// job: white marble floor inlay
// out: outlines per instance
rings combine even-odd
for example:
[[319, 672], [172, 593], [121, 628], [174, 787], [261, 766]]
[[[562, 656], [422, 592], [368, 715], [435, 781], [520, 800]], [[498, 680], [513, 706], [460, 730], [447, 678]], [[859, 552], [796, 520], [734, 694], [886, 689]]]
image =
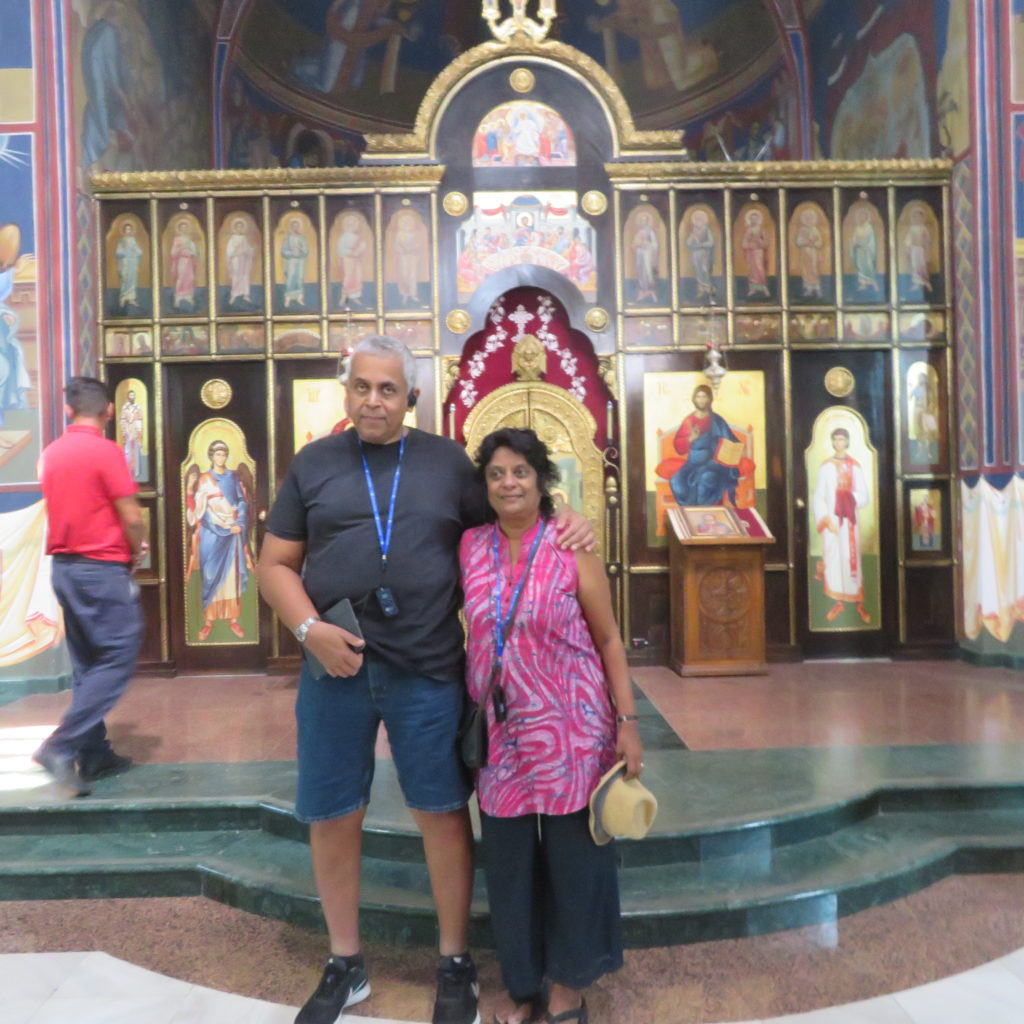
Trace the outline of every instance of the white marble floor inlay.
[[[175, 980], [99, 952], [0, 954], [0, 1024], [237, 1024], [293, 1024], [296, 1008], [231, 994]], [[1024, 1019], [1024, 948], [992, 963], [921, 987], [866, 1001], [745, 1024], [975, 1024], [1017, 1024]], [[376, 1019], [372, 1024], [412, 1024]], [[668, 1020], [649, 1024], [679, 1024]], [[357, 1009], [350, 1018], [360, 1017]]]

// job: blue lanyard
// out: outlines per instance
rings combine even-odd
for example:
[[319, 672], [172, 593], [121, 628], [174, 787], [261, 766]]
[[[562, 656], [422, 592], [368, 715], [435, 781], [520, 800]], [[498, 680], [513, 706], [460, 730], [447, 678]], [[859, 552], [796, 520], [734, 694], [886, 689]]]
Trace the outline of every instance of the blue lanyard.
[[382, 559], [382, 567], [387, 568], [387, 558], [392, 532], [397, 493], [406, 439], [404, 433], [401, 439], [398, 457], [398, 462], [393, 480], [388, 512], [386, 531], [382, 528], [381, 517], [374, 486], [362, 441], [357, 434], [363, 466], [380, 546]]
[[537, 526], [537, 531], [533, 540], [526, 565], [512, 594], [508, 611], [503, 619], [501, 613], [503, 581], [503, 575], [501, 570], [499, 544], [499, 529], [497, 524], [494, 525], [492, 543], [497, 579], [497, 585], [495, 589], [495, 620], [494, 624], [495, 642], [495, 667], [499, 667], [502, 661], [506, 638], [507, 628], [515, 612], [521, 592], [541, 539], [547, 525], [542, 519]]

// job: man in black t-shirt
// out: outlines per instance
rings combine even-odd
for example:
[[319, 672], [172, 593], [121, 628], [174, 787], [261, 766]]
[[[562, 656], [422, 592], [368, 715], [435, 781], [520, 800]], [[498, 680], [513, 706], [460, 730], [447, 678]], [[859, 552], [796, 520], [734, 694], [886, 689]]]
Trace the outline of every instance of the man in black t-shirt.
[[[466, 947], [473, 877], [472, 836], [467, 803], [471, 790], [455, 749], [462, 702], [463, 633], [457, 617], [460, 604], [458, 545], [463, 530], [484, 521], [486, 501], [467, 454], [453, 441], [403, 426], [406, 411], [416, 402], [415, 360], [401, 341], [374, 336], [358, 342], [345, 373], [346, 411], [355, 429], [312, 442], [296, 455], [272, 509], [260, 560], [260, 592], [301, 644], [325, 666], [326, 674], [317, 680], [304, 660], [296, 706], [298, 729], [298, 781], [295, 816], [309, 824], [313, 866], [332, 949], [319, 986], [299, 1013], [295, 1024], [335, 1024], [344, 1008], [364, 999], [370, 991], [358, 933], [361, 832], [373, 775], [375, 739], [380, 721], [384, 721], [404, 798], [421, 832], [439, 922], [441, 958], [432, 1024], [478, 1024], [476, 971]], [[355, 604], [366, 643], [320, 617], [344, 597]], [[561, 542], [566, 547], [592, 542], [591, 527], [572, 512]]]

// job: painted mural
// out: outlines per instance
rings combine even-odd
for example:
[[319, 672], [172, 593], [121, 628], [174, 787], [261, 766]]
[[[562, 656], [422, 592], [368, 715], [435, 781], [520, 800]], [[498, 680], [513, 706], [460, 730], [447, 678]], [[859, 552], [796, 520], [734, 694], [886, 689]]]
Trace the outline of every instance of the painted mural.
[[39, 391], [40, 357], [38, 330], [39, 313], [37, 283], [36, 234], [33, 193], [34, 143], [32, 134], [0, 134], [0, 483], [28, 483], [36, 480], [35, 464], [41, 449], [41, 432]]
[[791, 73], [785, 67], [760, 86], [709, 115], [695, 110], [696, 117], [684, 125], [686, 144], [697, 159], [708, 161], [763, 161], [797, 159], [802, 155], [799, 139], [800, 112], [799, 102]]
[[221, 150], [218, 155], [223, 167], [252, 169], [283, 167], [347, 166], [356, 164], [365, 145], [361, 134], [339, 128], [336, 124], [325, 124], [306, 111], [297, 112], [292, 105], [269, 98], [253, 85], [236, 67], [228, 72], [220, 94], [217, 113]]
[[1024, 542], [1024, 479], [1015, 474], [1001, 490], [982, 477], [972, 486], [966, 479], [960, 482], [963, 589], [963, 630], [968, 640], [983, 642], [985, 632], [1000, 643], [1007, 644], [1019, 623], [1024, 623], [1024, 560], [1019, 556]]
[[[916, 0], [888, 0], [884, 3], [851, 3], [847, 0], [823, 0], [808, 17], [809, 46], [815, 57], [811, 64], [814, 117], [823, 156], [839, 159], [919, 158], [932, 156], [958, 144], [967, 124], [958, 120], [967, 116], [965, 31], [954, 37], [954, 29], [965, 29], [965, 13], [959, 0], [952, 0], [957, 18], [951, 17], [951, 0], [923, 4]], [[939, 88], [940, 69], [944, 76], [944, 88]]]
[[[0, 669], [18, 665], [41, 652], [54, 647], [61, 638], [63, 630], [59, 608], [50, 583], [50, 558], [44, 555], [44, 542], [46, 526], [45, 504], [34, 499], [28, 506], [3, 511], [0, 515], [0, 570], [4, 584], [0, 589]], [[58, 666], [48, 666], [52, 672]]]
[[80, 165], [88, 171], [107, 170], [121, 171], [193, 168], [209, 166], [211, 70], [215, 0], [182, 0], [172, 5], [151, 0], [71, 0], [71, 34], [75, 100], [74, 119]]
[[[477, 0], [310, 0], [300, 5], [277, 0], [254, 0], [244, 16], [236, 58], [257, 92], [270, 99], [302, 109], [293, 97], [305, 95], [331, 110], [330, 122], [355, 131], [408, 130], [430, 82], [454, 57], [490, 37]], [[719, 101], [747, 92], [776, 71], [783, 53], [775, 26], [761, 0], [616, 0], [565, 5], [557, 25], [557, 37], [599, 62], [622, 89], [641, 128], [676, 127], [706, 108], [708, 94]]]
[[43, 441], [43, 423], [49, 400], [45, 337], [48, 292], [42, 290], [45, 282], [60, 282], [62, 269], [59, 257], [48, 252], [37, 216], [36, 186], [44, 175], [55, 174], [62, 165], [55, 146], [46, 168], [41, 159], [43, 110], [36, 104], [36, 80], [34, 22], [42, 7], [27, 0], [8, 0], [0, 6], [0, 279], [0, 485], [21, 485], [22, 489], [0, 494], [0, 679], [57, 678], [69, 672], [60, 613], [50, 583], [50, 560], [44, 553], [46, 522], [44, 503], [38, 498], [36, 465]]
[[757, 507], [763, 516], [766, 512], [765, 374], [761, 371], [731, 371], [722, 379], [716, 392], [702, 372], [648, 372], [644, 378], [645, 489], [647, 497], [647, 541], [650, 548], [667, 545], [666, 513], [671, 507], [726, 505], [737, 507]]
[[35, 103], [30, 0], [6, 0], [2, 8], [3, 20], [3, 34], [0, 38], [0, 121], [7, 124], [27, 124], [35, 121]]
[[515, 265], [536, 264], [555, 271], [570, 279], [591, 302], [596, 298], [597, 274], [594, 253], [594, 235], [590, 223], [578, 212], [576, 192], [538, 191], [529, 193], [511, 192], [475, 192], [473, 214], [461, 225], [457, 245], [458, 292], [464, 297], [472, 294], [480, 282], [499, 270]]

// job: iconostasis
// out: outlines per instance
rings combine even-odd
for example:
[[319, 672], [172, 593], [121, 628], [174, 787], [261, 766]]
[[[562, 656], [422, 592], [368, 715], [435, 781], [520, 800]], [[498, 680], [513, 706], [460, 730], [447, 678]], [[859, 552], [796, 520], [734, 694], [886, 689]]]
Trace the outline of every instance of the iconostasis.
[[104, 374], [117, 388], [116, 430], [150, 516], [154, 556], [146, 574], [150, 661], [186, 668], [269, 664], [295, 650], [256, 599], [252, 565], [266, 509], [294, 451], [313, 438], [347, 427], [336, 375], [338, 354], [371, 333], [402, 338], [417, 356], [422, 397], [409, 422], [472, 445], [498, 424], [534, 425], [557, 454], [564, 497], [593, 519], [631, 653], [637, 660], [666, 661], [670, 620], [666, 515], [674, 506], [756, 507], [776, 539], [767, 552], [767, 641], [776, 654], [890, 653], [954, 642], [955, 549], [951, 537], [951, 372], [948, 167], [940, 162], [690, 164], [676, 132], [638, 132], [611, 79], [566, 45], [520, 39], [502, 49], [488, 43], [459, 57], [429, 91], [412, 134], [369, 137], [363, 166], [348, 169], [203, 172], [98, 176], [101, 328]]

